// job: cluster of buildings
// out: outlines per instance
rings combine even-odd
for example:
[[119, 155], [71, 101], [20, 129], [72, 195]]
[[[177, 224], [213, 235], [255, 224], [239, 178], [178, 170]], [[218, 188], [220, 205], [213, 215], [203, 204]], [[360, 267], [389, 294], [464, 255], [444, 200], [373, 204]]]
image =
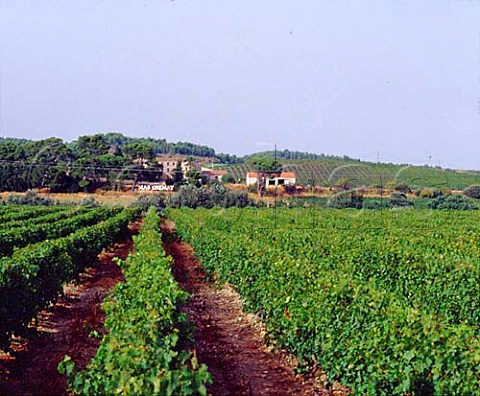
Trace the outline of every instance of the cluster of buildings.
[[173, 178], [174, 171], [177, 167], [179, 165], [184, 176], [187, 172], [193, 169], [197, 170], [197, 164], [193, 161], [191, 161], [185, 157], [181, 156], [162, 156], [156, 158], [156, 163], [163, 168], [163, 173], [166, 177]]
[[[200, 165], [199, 163], [184, 156], [161, 156], [156, 158], [156, 162], [163, 168], [163, 179], [173, 179], [177, 169], [181, 169], [182, 174], [185, 175], [192, 170], [198, 171], [202, 178], [208, 181], [213, 181], [222, 182], [223, 177], [227, 174], [226, 170], [215, 169], [206, 167]], [[296, 183], [296, 177], [294, 172], [282, 172], [279, 174], [274, 174], [266, 176], [264, 181], [266, 187], [273, 186], [294, 186]], [[172, 191], [173, 187], [166, 185], [165, 181], [154, 183], [142, 183], [138, 184], [137, 189], [141, 191]], [[247, 186], [255, 185], [258, 181], [259, 173], [255, 172], [247, 172], [245, 182]]]
[[163, 167], [163, 175], [169, 178], [173, 178], [175, 170], [179, 166], [184, 176], [190, 171], [193, 170], [200, 172], [201, 176], [205, 178], [210, 181], [222, 181], [222, 177], [226, 175], [227, 171], [223, 170], [216, 170], [205, 167], [200, 166], [197, 162], [189, 160], [185, 157], [180, 157], [171, 156], [167, 157], [157, 157], [156, 162]]

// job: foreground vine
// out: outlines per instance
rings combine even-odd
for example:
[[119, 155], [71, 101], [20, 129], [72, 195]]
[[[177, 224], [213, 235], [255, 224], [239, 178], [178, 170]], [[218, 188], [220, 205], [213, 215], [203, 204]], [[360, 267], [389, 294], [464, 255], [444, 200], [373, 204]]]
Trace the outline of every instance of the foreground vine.
[[187, 395], [206, 395], [206, 384], [211, 380], [205, 365], [199, 365], [194, 353], [180, 346], [186, 343], [188, 336], [186, 315], [179, 310], [185, 301], [186, 295], [179, 287], [171, 274], [171, 257], [165, 257], [159, 227], [159, 216], [152, 207], [145, 218], [140, 234], [134, 238], [135, 252], [120, 264], [126, 279], [126, 283], [117, 285], [104, 307], [107, 316], [106, 323], [109, 333], [104, 336], [97, 354], [85, 371], [77, 372], [74, 364], [68, 355], [59, 365], [60, 372], [67, 375], [69, 385], [74, 393], [83, 395], [114, 394]]

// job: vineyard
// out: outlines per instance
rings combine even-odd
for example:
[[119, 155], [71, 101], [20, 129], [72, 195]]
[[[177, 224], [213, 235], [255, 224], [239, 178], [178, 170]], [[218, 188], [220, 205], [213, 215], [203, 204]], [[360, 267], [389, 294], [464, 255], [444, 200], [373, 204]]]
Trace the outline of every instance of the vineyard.
[[[477, 285], [480, 275], [480, 240], [478, 236], [479, 213], [458, 211], [402, 210], [371, 211], [321, 209], [251, 208], [240, 209], [168, 209], [165, 215], [175, 222], [178, 237], [191, 243], [210, 280], [233, 285], [240, 295], [245, 309], [258, 315], [265, 325], [267, 340], [298, 358], [300, 372], [321, 367], [330, 384], [339, 383], [358, 394], [393, 395], [463, 395], [480, 393], [480, 292]], [[206, 395], [213, 376], [194, 351], [193, 330], [186, 313], [192, 311], [191, 301], [174, 276], [174, 271], [185, 282], [204, 282], [198, 268], [177, 267], [163, 247], [174, 235], [168, 234], [162, 239], [159, 214], [151, 207], [143, 219], [139, 234], [133, 237], [134, 251], [123, 260], [117, 260], [126, 281], [115, 286], [102, 305], [106, 314], [105, 329], [96, 354], [87, 366], [78, 368], [74, 359], [64, 355], [57, 369], [68, 379], [69, 391], [81, 395], [106, 394]], [[8, 351], [14, 336], [29, 337], [32, 324], [39, 312], [54, 305], [67, 282], [76, 279], [102, 250], [127, 234], [129, 223], [142, 215], [137, 208], [56, 206], [48, 207], [0, 207], [0, 217], [5, 225], [0, 233], [0, 349]], [[204, 316], [201, 310], [194, 315], [203, 332], [202, 359], [218, 347], [207, 318], [224, 308], [217, 307]], [[196, 283], [196, 292], [216, 298], [211, 285]], [[230, 334], [236, 327], [228, 327], [223, 330]], [[205, 350], [205, 340], [214, 344]], [[222, 364], [214, 366], [216, 376]], [[238, 332], [245, 338], [245, 327]]]
[[414, 211], [349, 211], [294, 209], [171, 210], [168, 215], [176, 222], [179, 235], [186, 241], [190, 241], [210, 276], [233, 284], [242, 296], [247, 309], [259, 314], [265, 322], [270, 339], [298, 357], [306, 368], [315, 363], [323, 368], [331, 382], [338, 380], [358, 394], [468, 395], [480, 393], [480, 343], [479, 338], [480, 296], [478, 282], [480, 274], [478, 224], [480, 219], [477, 213]]
[[0, 345], [2, 349], [9, 347], [11, 335], [24, 335], [28, 330], [28, 325], [40, 310], [55, 302], [62, 289], [63, 284], [75, 278], [102, 250], [125, 232], [129, 221], [138, 215], [138, 211], [133, 209], [124, 210], [119, 208], [83, 208], [75, 209], [64, 207], [22, 207], [3, 211], [1, 216], [4, 226], [0, 234], [0, 255], [4, 257], [0, 258]]
[[60, 365], [60, 370], [68, 375], [70, 385], [76, 394], [93, 395], [108, 394], [190, 395], [195, 394], [206, 395], [205, 383], [209, 382], [209, 375], [205, 365], [199, 365], [193, 353], [179, 347], [189, 336], [186, 316], [178, 308], [185, 304], [186, 293], [181, 290], [173, 278], [171, 271], [171, 257], [165, 257], [159, 226], [160, 218], [153, 208], [147, 213], [140, 235], [134, 238], [136, 251], [120, 264], [126, 278], [126, 283], [117, 285], [108, 302], [104, 305], [107, 315], [106, 325], [110, 333], [104, 337], [97, 354], [84, 372], [76, 372], [74, 364], [67, 355]]
[[[463, 172], [426, 167], [364, 162], [356, 161], [328, 160], [282, 160], [282, 170], [289, 172], [295, 172], [297, 179], [297, 183], [305, 185], [316, 185], [331, 186], [341, 179], [347, 179], [350, 185], [355, 187], [366, 186], [385, 186], [389, 184], [406, 183], [410, 186], [415, 188], [432, 187], [454, 189], [463, 189], [471, 185], [480, 183], [480, 174], [471, 172]], [[252, 170], [252, 166], [245, 164], [239, 164], [225, 168], [235, 179], [245, 182], [246, 173]]]
[[[190, 329], [186, 316], [179, 308], [185, 304], [187, 294], [176, 284], [171, 271], [172, 259], [164, 255], [159, 215], [152, 207], [144, 219], [140, 234], [133, 237], [135, 251], [123, 261], [117, 260], [126, 282], [118, 284], [103, 307], [107, 316], [105, 325], [108, 331], [104, 337], [94, 358], [85, 371], [78, 371], [75, 362], [67, 355], [59, 362], [58, 371], [67, 378], [69, 386], [75, 394], [138, 394], [175, 395], [206, 394], [206, 384], [211, 381], [206, 366], [198, 362], [195, 355], [186, 346], [191, 338]], [[52, 307], [63, 292], [64, 284], [80, 278], [80, 273], [95, 262], [100, 252], [129, 233], [129, 223], [141, 215], [140, 208], [69, 207], [65, 206], [42, 207], [0, 207], [0, 217], [4, 225], [0, 235], [0, 350], [12, 352], [16, 356], [13, 340], [21, 336], [26, 340], [34, 335], [32, 328], [41, 311]], [[1, 384], [8, 393], [8, 376], [0, 378]]]

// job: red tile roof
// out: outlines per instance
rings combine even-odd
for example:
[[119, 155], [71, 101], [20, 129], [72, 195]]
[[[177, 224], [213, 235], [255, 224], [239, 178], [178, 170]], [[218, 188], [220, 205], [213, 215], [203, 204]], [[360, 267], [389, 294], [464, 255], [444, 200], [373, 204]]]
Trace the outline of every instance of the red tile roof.
[[219, 176], [223, 176], [227, 174], [227, 171], [225, 170], [203, 170], [202, 173], [204, 175]]
[[211, 173], [215, 175], [222, 176], [227, 174], [227, 171], [225, 170], [212, 170]]

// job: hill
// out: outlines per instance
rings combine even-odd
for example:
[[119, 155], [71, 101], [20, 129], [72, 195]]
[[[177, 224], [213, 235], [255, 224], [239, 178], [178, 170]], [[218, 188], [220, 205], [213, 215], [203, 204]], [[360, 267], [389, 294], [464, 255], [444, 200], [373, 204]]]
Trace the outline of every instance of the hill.
[[[424, 166], [399, 165], [393, 164], [364, 162], [350, 159], [331, 159], [293, 160], [279, 159], [283, 171], [295, 172], [298, 184], [332, 186], [342, 179], [347, 180], [349, 185], [356, 187], [365, 186], [369, 187], [394, 186], [401, 183], [405, 183], [412, 188], [434, 187], [461, 190], [472, 184], [480, 184], [480, 173], [471, 171], [465, 171], [436, 168]], [[252, 170], [251, 166], [247, 162], [240, 164], [224, 167], [235, 179], [244, 181], [247, 172]]]
[[[295, 172], [297, 179], [297, 184], [331, 186], [342, 180], [354, 187], [366, 186], [371, 187], [379, 186], [392, 187], [403, 182], [412, 188], [433, 187], [459, 190], [474, 184], [480, 184], [480, 172], [455, 170], [429, 167], [365, 162], [347, 157], [286, 150], [260, 152], [242, 157], [228, 154], [217, 154], [213, 148], [188, 142], [169, 142], [164, 139], [127, 137], [119, 133], [109, 133], [81, 136], [73, 142], [65, 142], [57, 137], [36, 141], [26, 139], [0, 138], [0, 191], [25, 191], [30, 188], [49, 188], [53, 191], [62, 192], [93, 191], [97, 188], [115, 188], [117, 179], [129, 179], [155, 181], [160, 177], [163, 171], [155, 162], [154, 157], [164, 155], [181, 155], [190, 158], [192, 162], [203, 163], [216, 163], [216, 167], [223, 167], [237, 180], [244, 182], [247, 171], [253, 170], [248, 161], [253, 157], [276, 157], [282, 165], [284, 171]], [[140, 164], [148, 164], [147, 168]]]

